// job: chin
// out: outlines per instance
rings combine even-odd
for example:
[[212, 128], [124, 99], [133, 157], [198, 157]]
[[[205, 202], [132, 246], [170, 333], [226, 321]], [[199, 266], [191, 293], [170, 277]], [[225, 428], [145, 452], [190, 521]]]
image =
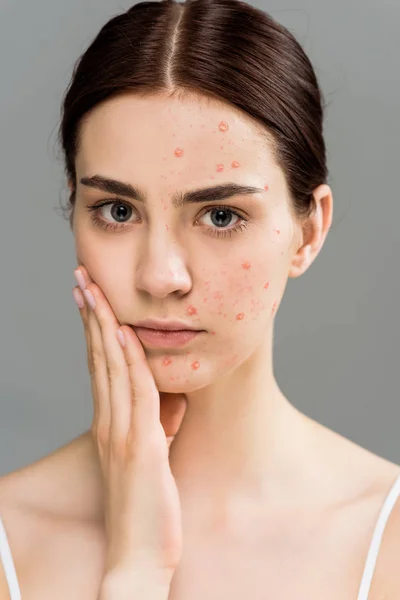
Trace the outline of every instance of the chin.
[[181, 365], [173, 370], [172, 365], [166, 367], [159, 364], [155, 367], [151, 364], [151, 360], [149, 360], [153, 376], [158, 390], [165, 393], [179, 393], [184, 394], [196, 391], [209, 385], [210, 372], [207, 377], [205, 370], [207, 366], [204, 364], [202, 373], [201, 369], [193, 370], [186, 362], [184, 366]]

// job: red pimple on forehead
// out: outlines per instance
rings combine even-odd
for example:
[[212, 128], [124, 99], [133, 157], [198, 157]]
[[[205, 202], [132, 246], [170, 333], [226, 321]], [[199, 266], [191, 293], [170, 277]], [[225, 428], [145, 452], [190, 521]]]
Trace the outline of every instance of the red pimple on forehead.
[[224, 170], [224, 165], [222, 164], [218, 164], [216, 168], [217, 172], [220, 172]]
[[221, 132], [226, 132], [229, 128], [228, 124], [225, 122], [221, 121], [218, 127]]
[[187, 310], [187, 313], [190, 315], [198, 315], [197, 310], [194, 306], [190, 305]]
[[174, 152], [174, 153], [176, 157], [180, 157], [183, 156], [184, 152], [184, 150], [180, 148], [176, 148]]
[[251, 268], [251, 264], [250, 263], [246, 261], [247, 262], [242, 263], [242, 268], [247, 270]]
[[243, 320], [243, 319], [245, 315], [244, 313], [238, 313], [236, 316], [236, 320]]
[[233, 169], [234, 168], [238, 168], [240, 166], [239, 162], [235, 161], [233, 161], [231, 165]]
[[199, 361], [194, 361], [196, 362], [193, 362], [191, 366], [193, 370], [197, 370], [200, 366], [200, 365]]

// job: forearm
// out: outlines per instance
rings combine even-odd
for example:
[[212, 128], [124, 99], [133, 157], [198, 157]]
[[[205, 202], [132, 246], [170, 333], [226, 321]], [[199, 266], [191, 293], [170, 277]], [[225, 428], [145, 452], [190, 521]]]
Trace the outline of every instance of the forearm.
[[156, 572], [148, 571], [150, 572], [141, 571], [137, 574], [132, 572], [107, 574], [104, 578], [101, 585], [98, 600], [168, 600], [169, 593], [172, 575]]

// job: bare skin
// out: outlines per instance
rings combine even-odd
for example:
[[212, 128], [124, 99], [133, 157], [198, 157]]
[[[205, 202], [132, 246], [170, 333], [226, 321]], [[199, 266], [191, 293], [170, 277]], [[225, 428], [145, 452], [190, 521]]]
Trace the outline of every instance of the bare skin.
[[[400, 467], [364, 449], [299, 412], [280, 390], [273, 371], [273, 323], [289, 277], [296, 278], [306, 271], [321, 250], [332, 221], [332, 192], [327, 184], [313, 191], [318, 210], [306, 225], [298, 222], [292, 216], [285, 179], [268, 146], [248, 117], [222, 104], [160, 98], [140, 99], [127, 95], [97, 108], [85, 123], [76, 164], [78, 188], [73, 227], [77, 259], [102, 291], [122, 326], [147, 317], [184, 319], [207, 332], [186, 350], [167, 351], [145, 347], [146, 355], [159, 391], [186, 394], [188, 405], [182, 424], [170, 448], [170, 464], [180, 493], [184, 538], [184, 556], [172, 582], [170, 600], [228, 598], [238, 600], [250, 593], [253, 598], [325, 600], [356, 599], [366, 555], [378, 511]], [[96, 600], [105, 556], [100, 468], [89, 431], [44, 459], [0, 479], [0, 513], [6, 526], [24, 598]], [[226, 238], [217, 238], [209, 231], [217, 229], [210, 217], [212, 202], [176, 208], [171, 201], [174, 192], [231, 182], [259, 187], [263, 192], [217, 202], [237, 210], [248, 223], [245, 230]], [[95, 227], [86, 206], [113, 196], [79, 183], [82, 178], [99, 174], [129, 183], [148, 193], [147, 205], [122, 196], [120, 200], [133, 207], [127, 224], [117, 232]], [[387, 568], [397, 547], [386, 538], [371, 600], [383, 600], [388, 588], [400, 590]], [[395, 510], [387, 528], [391, 539], [400, 539], [399, 510]], [[111, 207], [104, 207], [100, 218], [112, 222]]]
[[[374, 525], [385, 496], [400, 470], [398, 466], [375, 455], [306, 417], [304, 424], [309, 436], [317, 443], [319, 460], [312, 462], [307, 477], [311, 505], [293, 502], [285, 509], [278, 506], [252, 507], [244, 504], [236, 510], [243, 517], [236, 530], [227, 530], [226, 521], [203, 518], [196, 519], [193, 510], [183, 512], [185, 545], [182, 562], [174, 577], [169, 598], [174, 600], [227, 597], [239, 600], [247, 592], [255, 598], [292, 598], [352, 600], [356, 598]], [[102, 523], [101, 480], [91, 435], [87, 432], [47, 457], [0, 479], [0, 507], [12, 550], [23, 598], [49, 600], [55, 597], [60, 599], [97, 600], [106, 548]], [[393, 561], [398, 554], [400, 535], [400, 504], [398, 501], [387, 526], [374, 578], [370, 600], [384, 600], [391, 580], [398, 586]], [[7, 598], [4, 574], [0, 568], [0, 599]], [[385, 600], [393, 600], [397, 597], [389, 593]]]

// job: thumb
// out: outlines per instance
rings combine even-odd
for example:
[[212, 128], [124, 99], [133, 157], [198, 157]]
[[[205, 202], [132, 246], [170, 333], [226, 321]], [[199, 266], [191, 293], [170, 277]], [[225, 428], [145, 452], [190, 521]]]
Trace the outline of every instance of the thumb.
[[173, 438], [177, 433], [183, 420], [187, 406], [187, 399], [185, 394], [177, 394], [160, 392], [160, 421], [162, 425], [169, 444], [170, 444]]

